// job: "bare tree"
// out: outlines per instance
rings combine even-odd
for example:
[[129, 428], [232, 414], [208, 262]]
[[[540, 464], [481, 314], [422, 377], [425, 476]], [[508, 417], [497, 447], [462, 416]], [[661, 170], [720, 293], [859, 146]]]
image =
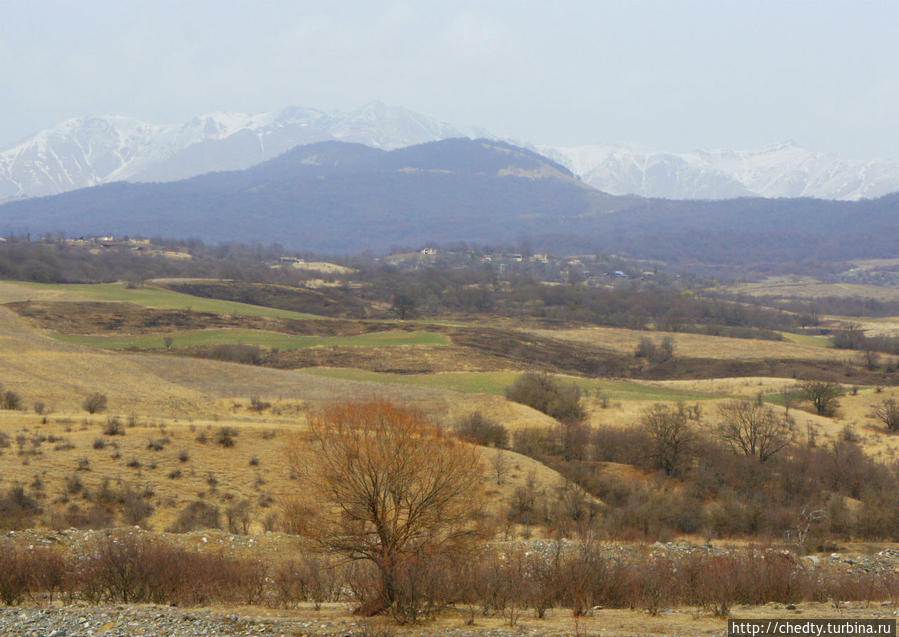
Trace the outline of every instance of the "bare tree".
[[675, 475], [682, 471], [693, 448], [696, 439], [694, 428], [699, 421], [701, 412], [698, 405], [689, 407], [680, 402], [675, 408], [659, 403], [644, 411], [639, 422], [651, 439], [650, 453], [654, 463], [668, 475]]
[[410, 564], [427, 563], [429, 557], [457, 546], [472, 534], [465, 528], [476, 492], [482, 482], [482, 468], [475, 448], [443, 433], [439, 427], [429, 422], [418, 412], [383, 401], [365, 403], [344, 402], [327, 408], [309, 418], [310, 437], [305, 443], [298, 441], [289, 450], [291, 468], [303, 481], [306, 495], [318, 505], [299, 528], [327, 550], [342, 554], [352, 560], [364, 560], [373, 564], [379, 576], [380, 588], [372, 612], [392, 608], [398, 601], [399, 586], [398, 575], [407, 572]]
[[804, 397], [812, 403], [816, 410], [817, 414], [825, 416], [833, 416], [836, 412], [839, 402], [839, 396], [843, 393], [839, 384], [833, 382], [821, 381], [807, 381], [800, 384], [800, 388]]
[[887, 428], [891, 432], [899, 431], [899, 402], [892, 398], [887, 398], [878, 405], [873, 407], [872, 416], [881, 421]]
[[787, 416], [780, 416], [772, 408], [757, 401], [733, 400], [718, 406], [721, 421], [717, 427], [718, 436], [737, 453], [755, 457], [764, 462], [790, 444], [795, 437], [795, 426], [793, 420]]
[[494, 475], [497, 485], [502, 485], [505, 481], [507, 470], [507, 461], [503, 449], [499, 447], [496, 447], [491, 462]]

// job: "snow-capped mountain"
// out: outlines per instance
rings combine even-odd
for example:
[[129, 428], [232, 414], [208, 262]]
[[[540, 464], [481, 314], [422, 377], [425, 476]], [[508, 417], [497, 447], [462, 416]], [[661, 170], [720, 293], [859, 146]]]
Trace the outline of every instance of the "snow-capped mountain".
[[[454, 137], [494, 137], [482, 130], [464, 130], [409, 110], [374, 102], [350, 113], [329, 113], [311, 108], [289, 107], [279, 112], [255, 114], [215, 112], [198, 117], [179, 125], [160, 125], [120, 116], [72, 118], [0, 152], [0, 201], [47, 195], [114, 181], [172, 181], [214, 171], [243, 169], [277, 156], [297, 146], [323, 141], [347, 141], [387, 150]], [[810, 197], [847, 200], [874, 198], [899, 190], [899, 161], [858, 161], [803, 149], [792, 142], [755, 151], [711, 150], [677, 153], [642, 149], [631, 145], [594, 145], [559, 147], [526, 145], [567, 167], [586, 183], [606, 193], [675, 199], [722, 199], [747, 196], [777, 197]]]
[[87, 117], [70, 119], [51, 129], [44, 130], [0, 153], [0, 200], [48, 195], [113, 181], [169, 181], [218, 170], [242, 169], [274, 157], [298, 145], [331, 140], [355, 142], [382, 149], [391, 149], [453, 137], [465, 136], [466, 132], [409, 110], [375, 102], [349, 113], [329, 113], [309, 108], [289, 107], [278, 113], [247, 114], [217, 112], [198, 117], [179, 125], [159, 125], [121, 116]]
[[612, 194], [627, 194], [674, 199], [721, 199], [745, 196], [776, 198], [814, 197], [823, 199], [854, 200], [879, 197], [899, 190], [899, 162], [883, 160], [867, 161], [847, 159], [802, 148], [792, 141], [756, 151], [722, 150], [709, 150], [681, 153], [647, 150], [631, 145], [591, 145], [575, 147], [537, 147], [540, 152], [566, 166], [590, 185]]

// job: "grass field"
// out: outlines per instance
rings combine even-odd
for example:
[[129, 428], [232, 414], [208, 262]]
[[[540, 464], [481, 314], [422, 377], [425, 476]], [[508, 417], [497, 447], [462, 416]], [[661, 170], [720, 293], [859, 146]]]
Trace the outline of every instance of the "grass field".
[[450, 345], [450, 339], [442, 334], [427, 332], [384, 331], [351, 336], [335, 337], [302, 336], [258, 330], [240, 329], [216, 329], [212, 330], [190, 330], [157, 334], [130, 335], [126, 336], [55, 335], [57, 339], [63, 342], [109, 349], [130, 349], [156, 350], [165, 349], [164, 337], [172, 337], [171, 347], [177, 348], [229, 344], [241, 344], [283, 349], [297, 349], [328, 346], [353, 347], [409, 346], [422, 345]]
[[855, 297], [868, 298], [886, 301], [899, 300], [899, 290], [887, 287], [863, 284], [837, 283], [826, 283], [812, 278], [791, 276], [777, 276], [768, 278], [763, 281], [730, 286], [723, 288], [728, 292], [736, 294], [745, 294], [753, 296], [768, 296], [784, 298], [810, 299], [828, 297], [841, 297], [846, 298]]
[[664, 332], [660, 331], [649, 333], [645, 331], [607, 327], [584, 327], [582, 328], [555, 330], [535, 329], [527, 330], [540, 336], [589, 344], [607, 348], [623, 353], [632, 354], [642, 338], [648, 337], [657, 342], [666, 336], [673, 340], [675, 347], [675, 356], [743, 360], [784, 359], [825, 360], [838, 359], [843, 360], [852, 358], [855, 354], [826, 348], [826, 338], [803, 336], [785, 341], [779, 341], [713, 336], [687, 333]]
[[829, 338], [824, 336], [790, 333], [792, 332], [779, 331], [778, 333], [787, 340], [794, 343], [807, 346], [828, 348], [832, 347], [831, 343]]
[[[500, 395], [514, 382], [520, 372], [451, 372], [428, 374], [395, 374], [343, 368], [311, 368], [303, 372], [326, 377], [377, 383], [403, 384], [468, 393], [482, 393]], [[618, 400], [655, 401], [691, 401], [721, 398], [721, 394], [662, 387], [652, 384], [610, 379], [593, 379], [565, 376], [556, 376], [561, 379], [575, 383], [586, 396], [600, 396]]]
[[21, 283], [21, 285], [40, 291], [49, 290], [72, 293], [83, 298], [99, 301], [113, 301], [128, 302], [147, 307], [166, 309], [189, 309], [197, 311], [293, 319], [324, 318], [317, 315], [229, 301], [210, 299], [184, 294], [156, 286], [148, 285], [137, 288], [128, 288], [124, 283], [80, 284], [53, 284]]

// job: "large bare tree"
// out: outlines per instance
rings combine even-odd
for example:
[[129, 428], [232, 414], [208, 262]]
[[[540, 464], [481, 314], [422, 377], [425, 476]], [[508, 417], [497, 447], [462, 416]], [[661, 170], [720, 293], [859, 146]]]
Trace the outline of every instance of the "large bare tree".
[[777, 414], [772, 408], [757, 401], [743, 400], [733, 400], [720, 405], [718, 409], [720, 419], [717, 429], [718, 436], [737, 453], [755, 457], [764, 462], [790, 444], [795, 437], [795, 425], [789, 416]]
[[701, 413], [698, 405], [690, 407], [680, 403], [674, 408], [659, 402], [641, 413], [640, 424], [651, 440], [650, 455], [656, 466], [668, 475], [677, 475], [685, 469], [693, 452], [696, 439], [695, 429], [700, 421]]
[[305, 495], [316, 503], [315, 509], [300, 529], [330, 551], [339, 553], [352, 560], [367, 560], [376, 567], [380, 580], [380, 608], [390, 607], [397, 601], [397, 575], [411, 563], [455, 547], [470, 534], [470, 517], [483, 476], [479, 455], [474, 447], [444, 434], [440, 427], [428, 422], [419, 412], [382, 401], [364, 403], [348, 402], [335, 404], [309, 416], [309, 439], [292, 447], [290, 454], [292, 467], [304, 482]]

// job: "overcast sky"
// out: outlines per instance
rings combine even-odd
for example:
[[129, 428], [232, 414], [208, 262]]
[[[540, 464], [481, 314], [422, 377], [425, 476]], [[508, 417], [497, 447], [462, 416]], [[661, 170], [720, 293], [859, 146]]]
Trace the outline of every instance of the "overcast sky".
[[861, 158], [899, 158], [899, 2], [767, 1], [511, 1], [307, 2], [298, 0], [214, 1], [0, 0], [0, 148], [73, 115], [127, 114], [159, 123], [174, 123], [214, 110], [256, 112], [281, 109], [288, 104], [350, 111], [372, 100], [403, 106], [460, 126], [480, 126], [498, 135], [540, 144], [570, 145], [630, 141], [652, 148], [680, 151], [701, 148], [757, 148], [790, 139], [810, 148]]

